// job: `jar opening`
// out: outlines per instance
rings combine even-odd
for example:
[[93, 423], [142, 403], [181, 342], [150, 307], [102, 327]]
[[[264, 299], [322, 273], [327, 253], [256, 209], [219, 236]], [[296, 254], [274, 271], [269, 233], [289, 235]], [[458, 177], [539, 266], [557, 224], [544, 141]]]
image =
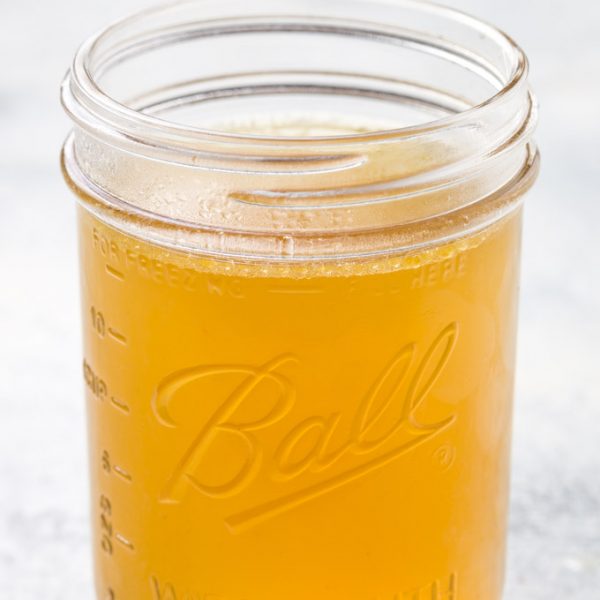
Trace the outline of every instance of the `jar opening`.
[[71, 179], [122, 217], [145, 214], [146, 222], [236, 235], [312, 237], [338, 232], [342, 237], [359, 232], [406, 227], [455, 213], [500, 191], [534, 163], [536, 152], [530, 138], [536, 121], [535, 103], [527, 84], [527, 59], [519, 47], [501, 31], [462, 13], [417, 0], [258, 0], [250, 4], [236, 0], [192, 0], [142, 12], [111, 26], [82, 45], [62, 88], [62, 102], [76, 125], [74, 137], [65, 154], [65, 169]]
[[[63, 103], [77, 124], [98, 131], [102, 126], [134, 139], [142, 126], [149, 141], [153, 135], [180, 136], [170, 144], [216, 140], [281, 143], [287, 138], [311, 141], [392, 136], [418, 135], [423, 129], [453, 127], [472, 118], [470, 113], [500, 101], [526, 79], [528, 62], [522, 50], [509, 36], [492, 26], [460, 12], [420, 1], [409, 0], [344, 2], [344, 17], [336, 13], [336, 3], [259, 0], [248, 7], [238, 1], [192, 0], [141, 12], [98, 33], [81, 47], [63, 87]], [[353, 131], [300, 135], [262, 134], [257, 131], [240, 132], [245, 123], [228, 122], [227, 116], [241, 107], [245, 115], [267, 115], [271, 123], [299, 112], [313, 116], [346, 114], [362, 125]], [[332, 101], [332, 113], [325, 108]]]

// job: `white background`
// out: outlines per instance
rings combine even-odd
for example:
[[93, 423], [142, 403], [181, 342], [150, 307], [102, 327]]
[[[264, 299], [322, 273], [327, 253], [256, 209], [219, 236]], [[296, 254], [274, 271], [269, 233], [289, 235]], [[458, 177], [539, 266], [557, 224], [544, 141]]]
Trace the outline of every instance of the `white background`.
[[[538, 140], [544, 157], [540, 181], [528, 198], [525, 229], [509, 563], [506, 600], [594, 600], [600, 598], [600, 181], [598, 166], [600, 158], [600, 3], [588, 0], [448, 0], [454, 5], [502, 26], [526, 48], [532, 63], [532, 81], [542, 104]], [[92, 600], [87, 504], [86, 455], [79, 338], [79, 318], [73, 200], [60, 178], [58, 162], [59, 148], [69, 126], [58, 104], [58, 85], [80, 40], [114, 18], [147, 4], [142, 0], [0, 0], [0, 598], [11, 600]]]

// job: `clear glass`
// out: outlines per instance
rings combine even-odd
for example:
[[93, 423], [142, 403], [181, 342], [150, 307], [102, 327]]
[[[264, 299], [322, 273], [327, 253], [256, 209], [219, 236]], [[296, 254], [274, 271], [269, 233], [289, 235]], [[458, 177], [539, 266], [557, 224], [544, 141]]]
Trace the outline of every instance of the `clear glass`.
[[80, 48], [62, 89], [63, 104], [76, 125], [63, 150], [64, 176], [78, 198], [85, 359], [82, 365], [88, 405], [97, 598], [101, 600], [306, 600], [499, 600], [502, 589], [507, 503], [522, 198], [537, 174], [538, 156], [532, 137], [537, 111], [527, 83], [527, 62], [520, 48], [501, 31], [461, 13], [417, 1], [199, 0], [172, 4], [130, 17], [99, 33]]

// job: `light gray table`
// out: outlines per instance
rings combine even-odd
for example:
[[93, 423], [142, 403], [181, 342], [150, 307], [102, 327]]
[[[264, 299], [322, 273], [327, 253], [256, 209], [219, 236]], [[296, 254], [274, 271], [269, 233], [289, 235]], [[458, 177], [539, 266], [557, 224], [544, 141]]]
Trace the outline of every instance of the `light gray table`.
[[[600, 4], [589, 0], [503, 0], [454, 0], [454, 4], [505, 27], [526, 47], [533, 64], [532, 80], [541, 100], [541, 123], [538, 139], [543, 152], [543, 176], [528, 201], [524, 251], [518, 387], [515, 432], [512, 507], [507, 600], [600, 599], [600, 299], [600, 178], [598, 172], [600, 129], [600, 82], [597, 74], [600, 61]], [[57, 152], [69, 126], [58, 105], [58, 85], [78, 42], [101, 24], [145, 3], [140, 0], [56, 0], [52, 2], [0, 0], [0, 14], [0, 597], [9, 600], [92, 600], [88, 529], [85, 430], [80, 370], [79, 317], [73, 202], [59, 176]]]

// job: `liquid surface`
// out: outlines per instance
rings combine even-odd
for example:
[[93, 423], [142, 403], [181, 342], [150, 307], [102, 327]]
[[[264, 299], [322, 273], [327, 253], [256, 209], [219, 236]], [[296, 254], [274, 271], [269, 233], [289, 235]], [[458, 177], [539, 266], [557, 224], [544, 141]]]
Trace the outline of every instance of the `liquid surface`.
[[305, 271], [301, 265], [284, 271], [208, 260], [157, 247], [109, 228], [81, 207], [79, 217], [85, 339], [84, 372], [89, 419], [97, 593], [100, 600], [500, 600], [503, 574], [520, 224], [518, 212], [476, 237], [404, 257]]

